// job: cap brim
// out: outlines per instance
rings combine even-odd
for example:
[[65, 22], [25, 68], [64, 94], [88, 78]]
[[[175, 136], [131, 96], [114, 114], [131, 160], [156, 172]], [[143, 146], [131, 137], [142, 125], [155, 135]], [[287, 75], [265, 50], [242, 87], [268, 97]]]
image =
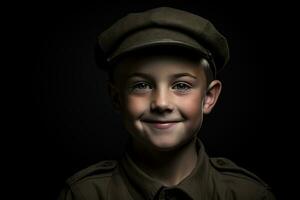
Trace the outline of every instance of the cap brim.
[[203, 56], [209, 58], [209, 51], [202, 46], [195, 40], [187, 35], [176, 30], [165, 29], [161, 28], [147, 28], [149, 29], [144, 29], [128, 36], [120, 44], [116, 49], [107, 59], [109, 63], [116, 61], [120, 56], [132, 51], [148, 47], [159, 46], [159, 45], [168, 46], [178, 46], [187, 48], [199, 52]]

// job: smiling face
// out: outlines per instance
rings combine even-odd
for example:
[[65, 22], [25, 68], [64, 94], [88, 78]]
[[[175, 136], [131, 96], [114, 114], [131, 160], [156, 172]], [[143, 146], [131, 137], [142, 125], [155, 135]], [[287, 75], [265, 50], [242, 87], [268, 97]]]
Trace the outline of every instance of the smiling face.
[[132, 137], [134, 143], [153, 149], [165, 151], [175, 149], [188, 142], [193, 140], [197, 134], [201, 126], [203, 117], [203, 113], [209, 113], [215, 103], [221, 89], [221, 85], [219, 81], [213, 80], [209, 87], [207, 86], [205, 73], [203, 68], [199, 62], [195, 62], [188, 59], [170, 56], [145, 56], [143, 57], [130, 57], [124, 60], [118, 67], [115, 74], [116, 83], [110, 85], [110, 93], [113, 98], [115, 107], [121, 112], [125, 126]]

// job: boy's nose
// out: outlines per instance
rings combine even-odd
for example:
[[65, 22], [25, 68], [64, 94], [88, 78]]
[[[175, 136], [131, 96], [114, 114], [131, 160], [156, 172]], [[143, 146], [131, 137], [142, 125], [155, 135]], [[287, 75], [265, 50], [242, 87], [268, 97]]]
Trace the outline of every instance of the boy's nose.
[[159, 90], [153, 94], [151, 103], [150, 108], [151, 106], [151, 111], [164, 112], [166, 111], [171, 112], [174, 108], [174, 106], [172, 105], [170, 97], [167, 91], [161, 90]]

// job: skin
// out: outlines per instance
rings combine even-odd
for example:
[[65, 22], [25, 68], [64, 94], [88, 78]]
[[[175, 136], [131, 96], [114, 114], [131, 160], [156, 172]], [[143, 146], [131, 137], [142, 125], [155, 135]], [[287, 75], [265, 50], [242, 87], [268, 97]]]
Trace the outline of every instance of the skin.
[[197, 161], [197, 153], [195, 149], [195, 143], [197, 134], [201, 127], [203, 119], [203, 115], [210, 113], [216, 102], [221, 91], [221, 82], [217, 80], [213, 80], [209, 85], [207, 85], [204, 71], [200, 63], [183, 58], [170, 56], [143, 56], [141, 57], [129, 57], [122, 61], [117, 68], [115, 75], [115, 83], [109, 82], [109, 93], [113, 101], [114, 108], [121, 114], [126, 128], [131, 135], [133, 147], [130, 153], [137, 165], [149, 175], [157, 179], [167, 186], [176, 185], [191, 173]]

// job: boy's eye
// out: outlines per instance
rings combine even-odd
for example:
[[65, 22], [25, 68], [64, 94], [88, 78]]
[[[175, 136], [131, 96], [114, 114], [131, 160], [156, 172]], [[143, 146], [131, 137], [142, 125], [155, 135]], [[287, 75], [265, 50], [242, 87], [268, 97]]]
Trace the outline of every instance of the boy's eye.
[[176, 83], [172, 88], [173, 89], [181, 91], [186, 91], [191, 89], [191, 86], [189, 84], [182, 82], [178, 82], [180, 83]]
[[145, 82], [140, 82], [135, 84], [131, 87], [132, 92], [133, 91], [139, 92], [143, 92], [148, 91], [152, 89], [152, 86], [149, 84]]

